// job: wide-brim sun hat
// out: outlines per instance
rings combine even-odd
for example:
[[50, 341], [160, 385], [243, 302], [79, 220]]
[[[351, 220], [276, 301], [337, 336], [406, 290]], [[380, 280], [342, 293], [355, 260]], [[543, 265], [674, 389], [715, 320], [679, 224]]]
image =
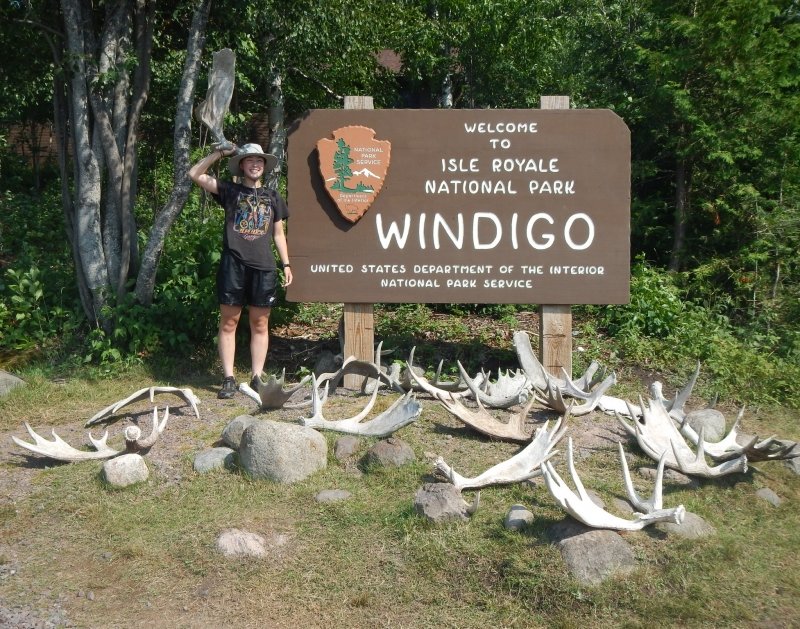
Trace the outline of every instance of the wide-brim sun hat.
[[248, 143], [239, 147], [236, 154], [230, 157], [228, 167], [232, 175], [237, 176], [243, 176], [240, 166], [241, 159], [253, 156], [265, 159], [265, 173], [274, 169], [278, 162], [277, 157], [271, 154], [265, 153], [260, 145], [255, 143]]

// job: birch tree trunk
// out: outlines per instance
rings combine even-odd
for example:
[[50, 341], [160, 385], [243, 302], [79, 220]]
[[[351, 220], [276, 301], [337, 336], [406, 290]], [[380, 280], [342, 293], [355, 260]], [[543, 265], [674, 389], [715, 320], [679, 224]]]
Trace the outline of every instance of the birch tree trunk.
[[280, 179], [281, 167], [285, 160], [286, 140], [285, 109], [285, 101], [282, 83], [282, 75], [273, 64], [270, 71], [269, 117], [270, 139], [268, 152], [279, 158], [274, 169], [266, 177], [266, 186], [271, 189], [276, 190]]
[[91, 297], [90, 309], [86, 314], [89, 319], [99, 324], [103, 323], [103, 309], [107, 302], [109, 284], [102, 238], [100, 215], [102, 189], [101, 174], [94, 150], [91, 131], [92, 125], [88, 104], [89, 96], [86, 80], [85, 42], [84, 38], [85, 22], [89, 16], [83, 16], [81, 3], [76, 0], [63, 0], [63, 6], [67, 52], [73, 63], [73, 72], [70, 82], [70, 95], [69, 104], [74, 152], [75, 173], [73, 211], [72, 221], [75, 231], [74, 241], [77, 247], [78, 273], [82, 276]]
[[168, 231], [185, 206], [192, 184], [187, 174], [190, 165], [191, 132], [193, 101], [200, 63], [205, 43], [205, 36], [211, 0], [200, 0], [195, 7], [187, 45], [187, 53], [181, 82], [178, 91], [173, 140], [174, 145], [173, 162], [173, 187], [170, 197], [157, 214], [142, 256], [134, 292], [136, 300], [140, 303], [148, 305], [152, 303], [158, 265]]

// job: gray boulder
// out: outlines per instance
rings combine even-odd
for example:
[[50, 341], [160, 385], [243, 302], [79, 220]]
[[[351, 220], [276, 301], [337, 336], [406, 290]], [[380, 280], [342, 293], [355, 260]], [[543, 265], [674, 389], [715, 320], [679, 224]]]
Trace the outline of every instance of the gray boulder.
[[654, 525], [654, 527], [662, 532], [689, 539], [697, 539], [707, 537], [716, 533], [716, 529], [699, 516], [693, 513], [687, 511], [682, 524], [677, 524], [669, 522], [661, 522]]
[[250, 415], [240, 415], [232, 420], [223, 430], [222, 435], [223, 442], [229, 447], [238, 451], [241, 442], [241, 438], [244, 430], [254, 422], [256, 418]]
[[319, 432], [305, 426], [265, 420], [253, 421], [243, 432], [239, 451], [240, 466], [250, 476], [257, 479], [266, 479], [281, 483], [291, 483], [303, 480], [315, 472], [327, 466], [327, 442]]
[[0, 396], [6, 395], [15, 388], [26, 385], [26, 382], [10, 373], [0, 369]]
[[400, 439], [395, 437], [391, 437], [375, 444], [367, 451], [362, 460], [366, 466], [371, 466], [398, 467], [414, 461], [416, 457], [412, 449], [407, 443]]
[[127, 453], [105, 461], [102, 468], [102, 474], [105, 481], [110, 485], [114, 487], [124, 487], [141, 482], [146, 481], [149, 476], [149, 471], [143, 457], [135, 453]]
[[459, 491], [451, 483], [425, 483], [417, 492], [414, 497], [413, 507], [415, 513], [434, 523], [453, 521], [467, 521], [477, 507], [477, 501], [471, 506], [464, 501]]
[[199, 473], [205, 473], [217, 469], [234, 467], [235, 461], [236, 451], [228, 447], [216, 447], [202, 451], [196, 454], [193, 465], [194, 470]]
[[700, 434], [701, 428], [705, 430], [704, 435], [704, 439], [709, 442], [719, 442], [726, 436], [726, 421], [724, 415], [718, 410], [710, 408], [691, 411], [687, 414], [685, 420], [694, 431]]
[[583, 585], [596, 585], [610, 577], [629, 573], [636, 568], [634, 552], [630, 545], [615, 531], [589, 528], [571, 518], [567, 518], [550, 528], [549, 533], [552, 540], [556, 543], [569, 570], [576, 580]]

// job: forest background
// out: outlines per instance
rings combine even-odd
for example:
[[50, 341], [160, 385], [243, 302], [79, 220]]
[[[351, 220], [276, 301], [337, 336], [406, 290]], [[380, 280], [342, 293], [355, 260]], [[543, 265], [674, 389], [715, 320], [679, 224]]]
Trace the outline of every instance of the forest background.
[[[664, 373], [688, 373], [701, 360], [707, 389], [734, 401], [800, 407], [800, 227], [800, 92], [800, 4], [795, 0], [672, 1], [668, 0], [463, 0], [191, 1], [4, 0], [0, 6], [0, 215], [0, 368], [43, 372], [50, 378], [79, 370], [95, 378], [110, 377], [129, 366], [196, 358], [201, 347], [212, 351], [216, 331], [214, 285], [222, 218], [218, 209], [189, 185], [188, 165], [209, 151], [210, 140], [191, 113], [204, 94], [213, 51], [229, 46], [236, 54], [236, 86], [225, 134], [238, 143], [255, 139], [282, 159], [268, 183], [285, 191], [285, 130], [308, 108], [341, 108], [344, 95], [373, 95], [376, 108], [538, 108], [540, 95], [568, 95], [573, 108], [611, 108], [629, 125], [632, 141], [632, 277], [630, 306], [575, 306], [575, 324], [586, 360], [599, 358], [613, 370], [636, 363]], [[410, 348], [434, 321], [488, 317], [514, 327], [515, 319], [533, 305], [377, 305], [376, 336]], [[288, 304], [274, 313], [274, 326], [319, 319], [318, 311], [303, 304]], [[447, 331], [466, 343], [483, 342], [472, 327], [453, 324]], [[54, 138], [45, 151], [39, 140], [43, 128]]]

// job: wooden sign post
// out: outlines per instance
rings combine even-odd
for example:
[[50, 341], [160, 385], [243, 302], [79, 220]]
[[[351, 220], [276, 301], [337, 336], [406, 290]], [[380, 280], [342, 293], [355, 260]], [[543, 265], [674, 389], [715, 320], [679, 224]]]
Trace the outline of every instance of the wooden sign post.
[[[570, 305], [540, 305], [539, 312], [540, 316], [539, 337], [539, 358], [541, 363], [550, 374], [560, 377], [562, 366], [571, 379], [572, 373], [572, 318]], [[569, 96], [541, 96], [540, 101], [540, 109], [569, 109]]]
[[[374, 304], [368, 303], [343, 303], [344, 341], [343, 360], [353, 355], [356, 359], [371, 362], [374, 358]], [[346, 96], [344, 102], [344, 109], [373, 109], [373, 98], [369, 96]], [[365, 377], [357, 374], [345, 374], [343, 381], [343, 386], [348, 389], [357, 390], [362, 387]]]

